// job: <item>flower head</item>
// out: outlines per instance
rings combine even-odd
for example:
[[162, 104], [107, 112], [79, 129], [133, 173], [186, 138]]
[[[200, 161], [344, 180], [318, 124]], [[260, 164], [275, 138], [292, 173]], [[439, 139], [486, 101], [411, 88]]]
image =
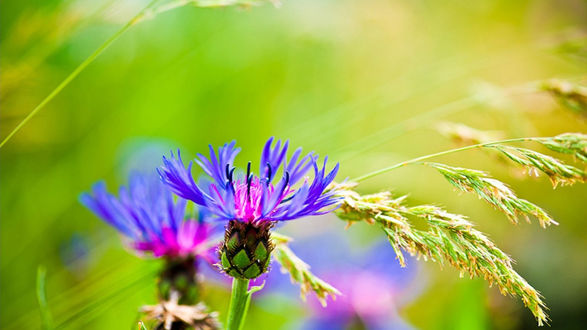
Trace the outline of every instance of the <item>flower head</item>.
[[[170, 158], [163, 157], [164, 166], [159, 169], [160, 178], [179, 196], [191, 200], [197, 204], [205, 207], [218, 218], [224, 220], [237, 220], [242, 222], [279, 221], [291, 220], [305, 216], [318, 215], [330, 212], [326, 208], [338, 202], [335, 192], [325, 190], [334, 179], [339, 169], [338, 163], [328, 174], [325, 170], [327, 158], [325, 158], [321, 168], [318, 164], [318, 156], [311, 152], [303, 157], [301, 148], [297, 149], [289, 159], [287, 158], [288, 142], [282, 143], [279, 139], [272, 148], [273, 138], [270, 138], [265, 145], [260, 159], [259, 174], [253, 174], [250, 161], [245, 172], [240, 175], [236, 174], [233, 162], [240, 149], [235, 147], [234, 141], [219, 148], [217, 154], [211, 145], [209, 157], [199, 154], [195, 161], [212, 180], [203, 184], [196, 184], [191, 173], [192, 162], [185, 168], [178, 150], [176, 157], [172, 152]], [[302, 179], [311, 169], [315, 170], [313, 180]]]
[[132, 173], [128, 187], [120, 186], [118, 198], [107, 192], [105, 183], [101, 181], [93, 186], [91, 193], [83, 193], [80, 197], [80, 202], [105, 221], [131, 240], [131, 245], [135, 250], [143, 252], [150, 252], [156, 257], [187, 257], [192, 256], [201, 257], [208, 261], [213, 262], [213, 249], [209, 247], [210, 226], [203, 222], [204, 213], [200, 212], [200, 220], [185, 220], [186, 208], [187, 201], [180, 197], [175, 202], [172, 194], [156, 175], [144, 175], [137, 173]]
[[[327, 208], [339, 202], [336, 192], [326, 190], [338, 172], [338, 164], [327, 174], [326, 169], [326, 157], [321, 169], [317, 163], [318, 157], [311, 152], [303, 157], [301, 148], [296, 150], [290, 158], [287, 157], [288, 141], [282, 144], [280, 139], [273, 146], [273, 138], [269, 138], [262, 152], [258, 175], [253, 174], [250, 161], [245, 171], [235, 174], [234, 159], [241, 149], [235, 148], [234, 141], [219, 148], [217, 154], [211, 145], [209, 158], [199, 154], [195, 161], [210, 178], [196, 184], [191, 173], [192, 161], [186, 169], [178, 151], [177, 157], [172, 153], [170, 158], [163, 157], [164, 166], [159, 169], [160, 178], [179, 196], [188, 199], [205, 208], [217, 218], [228, 222], [223, 243], [219, 249], [220, 266], [225, 273], [236, 278], [254, 279], [267, 271], [273, 246], [270, 239], [270, 229], [276, 221], [291, 220], [306, 216], [325, 214], [333, 210]], [[304, 177], [310, 169], [314, 170], [313, 180]]]

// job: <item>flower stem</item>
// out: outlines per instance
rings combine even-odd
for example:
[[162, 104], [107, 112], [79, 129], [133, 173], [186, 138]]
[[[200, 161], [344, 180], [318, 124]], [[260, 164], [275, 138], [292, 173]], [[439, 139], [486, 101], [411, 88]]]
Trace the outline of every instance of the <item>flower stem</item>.
[[132, 18], [114, 34], [101, 45], [88, 57], [73, 70], [59, 85], [36, 106], [0, 143], [0, 149], [33, 117], [43, 108], [56, 96], [91, 63], [118, 38], [131, 27], [143, 19], [148, 14], [151, 9], [159, 0], [152, 0], [151, 2]]
[[496, 141], [471, 145], [459, 148], [452, 149], [419, 157], [396, 164], [358, 177], [351, 180], [350, 181], [358, 182], [366, 180], [404, 166], [413, 164], [421, 162], [421, 161], [440, 156], [468, 150], [478, 148], [499, 144], [518, 142], [529, 141], [536, 141], [542, 139], [537, 137], [531, 137], [527, 138], [519, 138]]
[[245, 316], [246, 316], [251, 297], [251, 294], [248, 290], [249, 280], [245, 279], [233, 278], [232, 290], [226, 326], [226, 330], [240, 330], [244, 323]]

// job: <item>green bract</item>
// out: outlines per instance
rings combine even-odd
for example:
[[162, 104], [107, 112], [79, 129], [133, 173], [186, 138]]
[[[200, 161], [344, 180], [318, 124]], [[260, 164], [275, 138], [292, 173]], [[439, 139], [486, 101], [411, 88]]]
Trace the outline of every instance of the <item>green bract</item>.
[[266, 272], [270, 261], [270, 254], [273, 248], [270, 238], [269, 229], [274, 225], [270, 222], [260, 222], [256, 223], [234, 220], [230, 221], [225, 233], [225, 239], [219, 251], [220, 257], [220, 265], [222, 270], [231, 277], [247, 279], [253, 279]]

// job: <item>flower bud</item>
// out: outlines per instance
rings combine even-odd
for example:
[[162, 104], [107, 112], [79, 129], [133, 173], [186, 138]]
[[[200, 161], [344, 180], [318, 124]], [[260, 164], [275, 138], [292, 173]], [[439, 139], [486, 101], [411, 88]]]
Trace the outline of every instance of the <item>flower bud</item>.
[[174, 292], [178, 294], [178, 303], [188, 305], [195, 304], [198, 300], [198, 284], [196, 262], [194, 257], [189, 257], [185, 258], [170, 258], [166, 260], [165, 266], [159, 277], [158, 286], [160, 297], [163, 300], [169, 300]]
[[270, 240], [270, 235], [269, 230], [274, 224], [268, 221], [248, 222], [244, 222], [232, 219], [229, 223], [225, 233], [225, 239], [219, 250], [219, 256], [221, 261], [220, 266], [225, 273], [236, 278], [253, 279], [266, 272], [270, 261], [270, 256], [273, 246]]

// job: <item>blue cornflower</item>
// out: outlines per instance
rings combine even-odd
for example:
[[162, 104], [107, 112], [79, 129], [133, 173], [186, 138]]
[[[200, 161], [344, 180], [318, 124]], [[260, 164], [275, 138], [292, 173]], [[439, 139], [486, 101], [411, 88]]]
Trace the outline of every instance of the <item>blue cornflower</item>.
[[[338, 163], [328, 174], [325, 169], [327, 160], [326, 156], [321, 169], [317, 163], [318, 157], [311, 152], [300, 159], [302, 148], [297, 149], [287, 160], [288, 140], [282, 145], [281, 139], [272, 147], [273, 138], [270, 138], [265, 145], [260, 159], [259, 176], [251, 173], [251, 162], [247, 164], [246, 176], [235, 179], [233, 162], [240, 149], [235, 147], [234, 141], [219, 148], [217, 155], [211, 145], [209, 158], [199, 153], [196, 162], [213, 181], [207, 184], [196, 184], [191, 174], [192, 162], [185, 168], [178, 150], [177, 157], [172, 153], [170, 158], [163, 157], [164, 165], [158, 170], [161, 178], [175, 194], [205, 207], [218, 218], [224, 220], [236, 220], [244, 222], [273, 221], [283, 221], [296, 219], [301, 217], [324, 214], [332, 211], [325, 209], [339, 201], [334, 191], [324, 191], [334, 179], [339, 169]], [[308, 171], [314, 168], [314, 176], [311, 183], [307, 178], [296, 188]], [[275, 182], [275, 178], [281, 169], [281, 179]]]
[[174, 198], [172, 193], [159, 179], [154, 172], [150, 175], [135, 173], [131, 175], [128, 187], [120, 186], [118, 198], [107, 192], [105, 184], [102, 180], [93, 186], [91, 193], [83, 193], [80, 197], [80, 202], [106, 222], [114, 227], [131, 241], [131, 247], [140, 252], [150, 252], [156, 257], [200, 257], [211, 263], [215, 262], [214, 249], [210, 244], [211, 226], [203, 222], [206, 209], [199, 213], [200, 219], [185, 219], [187, 201], [182, 198]]
[[[205, 208], [219, 220], [228, 221], [224, 241], [219, 251], [222, 269], [229, 275], [236, 278], [252, 279], [267, 271], [273, 246], [271, 242], [269, 230], [275, 222], [291, 220], [307, 216], [320, 215], [330, 212], [340, 199], [334, 190], [327, 189], [334, 179], [339, 169], [338, 163], [330, 172], [326, 171], [327, 157], [320, 168], [318, 164], [318, 156], [312, 152], [302, 157], [302, 148], [297, 149], [288, 159], [287, 154], [289, 143], [279, 140], [274, 145], [271, 137], [266, 143], [261, 155], [258, 175], [252, 174], [250, 161], [247, 166], [245, 175], [235, 175], [234, 158], [241, 149], [235, 147], [234, 141], [219, 148], [217, 154], [211, 145], [209, 158], [198, 153], [196, 162], [211, 179], [196, 185], [191, 173], [192, 161], [186, 168], [178, 150], [177, 157], [172, 153], [170, 158], [163, 157], [163, 165], [159, 170], [162, 181], [167, 184], [174, 193]], [[305, 177], [312, 168], [314, 174], [312, 179]]]

